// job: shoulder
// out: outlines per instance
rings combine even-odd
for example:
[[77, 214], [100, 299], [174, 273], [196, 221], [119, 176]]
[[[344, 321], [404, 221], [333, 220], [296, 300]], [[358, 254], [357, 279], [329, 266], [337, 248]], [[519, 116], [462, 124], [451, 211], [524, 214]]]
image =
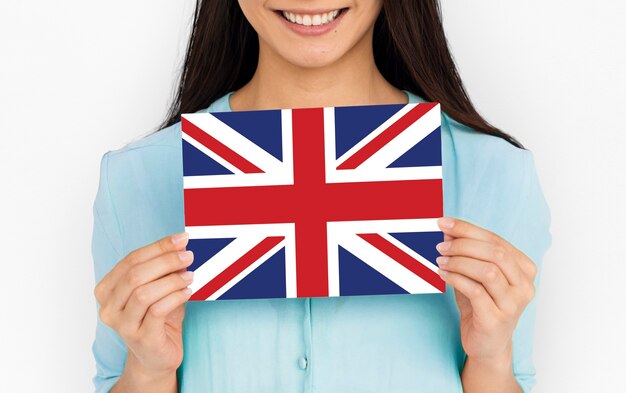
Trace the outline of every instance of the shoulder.
[[118, 149], [108, 151], [105, 155], [109, 162], [117, 163], [135, 159], [147, 155], [159, 154], [159, 152], [166, 151], [179, 148], [181, 129], [181, 123], [177, 122], [169, 126], [160, 130], [144, 136], [128, 143], [124, 146]]
[[180, 163], [180, 136], [181, 130], [180, 121], [165, 128], [131, 142], [120, 148], [106, 152], [102, 158], [101, 166], [105, 166], [107, 178], [111, 187], [115, 187], [121, 190], [131, 189], [139, 185], [161, 180], [175, 175], [178, 171], [182, 171], [182, 163]]
[[[496, 174], [505, 172], [514, 175], [528, 167], [532, 162], [532, 152], [519, 148], [500, 137], [483, 133], [457, 121], [442, 110], [442, 146], [444, 166], [455, 166], [463, 171], [463, 176], [479, 176], [490, 169], [495, 170]], [[428, 101], [423, 97], [408, 90], [404, 90], [409, 96], [409, 102], [420, 103]]]
[[476, 191], [499, 191], [500, 196], [514, 195], [527, 186], [527, 177], [535, 170], [533, 152], [517, 147], [500, 137], [483, 133], [476, 130], [453, 119], [444, 113], [442, 117], [442, 145], [444, 165], [455, 168], [455, 174], [459, 181], [463, 180], [466, 187], [476, 187]]
[[453, 119], [448, 114], [442, 113], [442, 132], [447, 138], [448, 146], [455, 158], [474, 172], [478, 169], [493, 171], [493, 175], [505, 174], [510, 177], [524, 171], [533, 162], [533, 155], [531, 151], [517, 147], [501, 137], [480, 132]]
[[101, 165], [110, 187], [114, 187], [122, 191], [138, 187], [142, 184], [152, 183], [156, 182], [161, 183], [182, 171], [180, 142], [181, 134], [181, 123], [177, 122], [165, 128], [135, 140], [118, 149], [108, 151], [103, 155]]
[[540, 186], [533, 153], [529, 150], [518, 148], [502, 138], [482, 133], [451, 118], [446, 114], [442, 114], [442, 142], [444, 173], [444, 197], [451, 208], [447, 213], [470, 221], [487, 228], [506, 237], [513, 236], [523, 215], [530, 215], [545, 227], [549, 224], [549, 211]]
[[182, 227], [181, 219], [182, 215], [182, 155], [180, 147], [180, 122], [132, 142], [119, 149], [106, 152], [101, 159], [100, 179], [94, 209], [112, 237], [117, 237], [117, 247], [122, 255], [128, 251], [177, 231]]

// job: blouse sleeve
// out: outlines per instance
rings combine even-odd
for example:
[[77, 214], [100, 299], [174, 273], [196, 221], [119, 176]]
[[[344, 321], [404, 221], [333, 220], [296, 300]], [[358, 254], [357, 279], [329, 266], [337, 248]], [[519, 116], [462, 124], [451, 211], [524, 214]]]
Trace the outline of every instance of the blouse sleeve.
[[[110, 195], [108, 180], [108, 163], [110, 151], [101, 158], [99, 185], [93, 208], [94, 222], [92, 236], [92, 253], [94, 265], [95, 283], [100, 282], [103, 278], [123, 256], [121, 252], [121, 238], [114, 208]], [[103, 323], [98, 316], [95, 337], [92, 346], [92, 350], [96, 365], [96, 374], [93, 378], [96, 393], [102, 393], [109, 392], [120, 376], [124, 368], [127, 350], [125, 343], [115, 331]], [[99, 312], [99, 306], [96, 301], [96, 307]]]
[[519, 200], [520, 206], [516, 210], [517, 218], [507, 240], [530, 258], [538, 268], [538, 273], [535, 280], [536, 294], [521, 316], [513, 336], [513, 369], [515, 377], [524, 392], [530, 392], [535, 384], [535, 371], [533, 360], [534, 327], [536, 311], [536, 302], [539, 286], [543, 256], [551, 244], [552, 240], [550, 229], [551, 214], [542, 191], [536, 171], [533, 153], [524, 149], [522, 156], [523, 165], [522, 188]]

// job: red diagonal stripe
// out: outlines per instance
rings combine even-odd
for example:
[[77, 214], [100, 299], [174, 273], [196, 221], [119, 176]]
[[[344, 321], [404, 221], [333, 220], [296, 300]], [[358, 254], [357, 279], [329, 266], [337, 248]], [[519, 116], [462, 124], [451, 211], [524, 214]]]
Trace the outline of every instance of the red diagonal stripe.
[[245, 173], [263, 173], [263, 171], [259, 168], [234, 151], [204, 131], [190, 121], [183, 117], [182, 120], [182, 131], [228, 162], [240, 170]]
[[192, 295], [189, 300], [205, 300], [223, 286], [251, 265], [278, 244], [284, 240], [284, 236], [275, 236], [273, 237], [267, 237], [229, 266], [212, 280], [210, 281]]
[[401, 133], [412, 124], [437, 105], [437, 103], [420, 103], [413, 108], [394, 123], [388, 128], [378, 135], [336, 168], [338, 169], [355, 169]]
[[393, 259], [412, 272], [430, 284], [441, 292], [445, 292], [445, 281], [443, 281], [439, 275], [425, 266], [420, 262], [378, 234], [372, 233], [368, 234], [358, 234], [358, 236]]

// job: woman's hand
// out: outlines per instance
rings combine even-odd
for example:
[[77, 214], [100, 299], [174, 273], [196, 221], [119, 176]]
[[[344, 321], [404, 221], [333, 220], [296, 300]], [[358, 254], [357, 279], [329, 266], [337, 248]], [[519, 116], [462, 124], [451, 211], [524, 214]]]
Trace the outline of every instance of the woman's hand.
[[480, 364], [492, 369], [512, 373], [511, 366], [512, 335], [522, 312], [534, 296], [534, 281], [537, 271], [535, 264], [522, 252], [494, 233], [463, 220], [444, 217], [438, 220], [439, 226], [444, 233], [444, 242], [437, 245], [438, 252], [443, 255], [437, 258], [441, 277], [454, 288], [455, 295], [460, 314], [461, 341], [464, 349], [473, 365]]
[[[171, 380], [182, 361], [183, 356], [182, 333], [182, 323], [184, 315], [184, 304], [190, 296], [191, 291], [187, 286], [192, 282], [193, 272], [185, 270], [193, 261], [192, 251], [184, 251], [188, 241], [188, 234], [182, 233], [166, 237], [156, 242], [131, 252], [116, 265], [96, 286], [94, 292], [100, 307], [99, 315], [102, 322], [114, 329], [124, 340], [128, 348], [128, 356], [124, 373], [132, 373], [132, 376], [124, 376], [118, 383], [126, 381], [127, 385], [137, 387], [142, 386], [147, 387], [152, 382]], [[130, 392], [134, 389], [123, 389]]]

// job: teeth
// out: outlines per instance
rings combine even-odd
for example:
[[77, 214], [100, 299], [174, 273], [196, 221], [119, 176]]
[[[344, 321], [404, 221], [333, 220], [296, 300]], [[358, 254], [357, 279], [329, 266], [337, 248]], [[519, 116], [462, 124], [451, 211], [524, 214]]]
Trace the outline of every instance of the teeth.
[[311, 15], [307, 14], [295, 14], [290, 12], [282, 11], [282, 15], [291, 22], [307, 26], [317, 26], [326, 24], [333, 21], [336, 17], [339, 14], [340, 10], [335, 10], [327, 13]]

